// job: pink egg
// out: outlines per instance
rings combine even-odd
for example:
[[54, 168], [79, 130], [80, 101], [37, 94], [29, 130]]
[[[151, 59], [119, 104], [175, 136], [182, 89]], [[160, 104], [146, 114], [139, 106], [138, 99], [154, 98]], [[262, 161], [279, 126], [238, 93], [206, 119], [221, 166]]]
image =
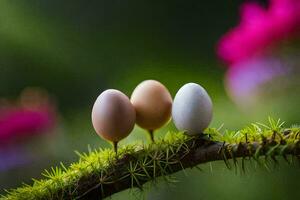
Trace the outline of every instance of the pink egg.
[[134, 109], [128, 97], [120, 91], [112, 89], [109, 89], [100, 94], [95, 103], [92, 110], [92, 121], [94, 128], [99, 136], [106, 140], [116, 143], [121, 140], [128, 136], [133, 129], [135, 124], [136, 114]]

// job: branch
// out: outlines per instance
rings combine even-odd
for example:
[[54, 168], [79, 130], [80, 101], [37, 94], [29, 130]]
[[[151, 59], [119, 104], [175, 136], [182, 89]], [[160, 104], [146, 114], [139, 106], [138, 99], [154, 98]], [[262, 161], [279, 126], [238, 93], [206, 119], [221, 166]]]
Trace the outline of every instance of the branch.
[[260, 157], [269, 158], [277, 162], [276, 156], [282, 156], [289, 162], [287, 155], [291, 155], [299, 158], [300, 154], [300, 128], [283, 129], [282, 127], [268, 127], [264, 129], [258, 127], [258, 125], [253, 125], [237, 132], [225, 132], [225, 134], [221, 134], [215, 129], [208, 130], [207, 134], [202, 136], [192, 137], [187, 136], [182, 133], [173, 134], [169, 134], [163, 139], [153, 144], [147, 146], [135, 145], [126, 146], [120, 149], [120, 153], [116, 156], [111, 149], [102, 150], [90, 152], [89, 154], [80, 154], [80, 161], [71, 165], [70, 167], [53, 168], [51, 172], [47, 171], [44, 174], [48, 179], [37, 181], [31, 186], [25, 186], [8, 192], [10, 193], [2, 198], [8, 200], [19, 199], [102, 199], [125, 189], [137, 187], [142, 189], [143, 184], [156, 178], [161, 176], [165, 177], [184, 169], [194, 167], [203, 163], [220, 160], [224, 160], [226, 165], [230, 165], [228, 159], [232, 159], [235, 165], [238, 161], [237, 158], [246, 158], [253, 159], [260, 163]]

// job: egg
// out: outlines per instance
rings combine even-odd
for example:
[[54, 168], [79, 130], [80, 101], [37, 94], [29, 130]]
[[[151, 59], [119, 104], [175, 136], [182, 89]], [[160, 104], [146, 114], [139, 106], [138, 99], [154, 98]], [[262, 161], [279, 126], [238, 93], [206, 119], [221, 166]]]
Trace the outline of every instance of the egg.
[[112, 89], [109, 89], [100, 94], [96, 100], [93, 107], [92, 112], [92, 123], [94, 128], [98, 135], [104, 139], [112, 142], [115, 144], [119, 141], [128, 136], [133, 129], [134, 128], [136, 116], [135, 111], [128, 97], [120, 91]]
[[159, 82], [155, 80], [147, 80], [140, 83], [134, 90], [131, 96], [131, 102], [136, 112], [136, 123], [141, 127], [147, 130], [152, 131], [157, 129], [161, 127], [167, 123], [171, 119], [172, 102], [172, 98], [168, 90], [164, 85]]
[[211, 99], [206, 91], [203, 87], [198, 84], [194, 83], [187, 83], [179, 89], [174, 99], [172, 110], [172, 116], [174, 123], [178, 130], [185, 131], [187, 134], [192, 135], [201, 134], [209, 125], [212, 119], [212, 107], [213, 107]]

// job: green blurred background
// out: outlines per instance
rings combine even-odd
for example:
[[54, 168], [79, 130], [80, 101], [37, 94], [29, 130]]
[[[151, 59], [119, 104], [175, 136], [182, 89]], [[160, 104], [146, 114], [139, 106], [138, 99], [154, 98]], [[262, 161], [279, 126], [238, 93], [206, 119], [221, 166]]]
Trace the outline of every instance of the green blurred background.
[[[215, 56], [215, 45], [221, 36], [238, 22], [238, 8], [243, 0], [213, 0], [209, 1], [191, 0], [183, 1], [179, 0], [151, 1], [129, 0], [92, 1], [29, 0], [25, 1], [9, 0], [0, 0], [0, 97], [17, 98], [22, 89], [32, 85], [44, 88], [54, 97], [60, 114], [58, 127], [51, 137], [34, 139], [22, 145], [23, 151], [34, 157], [34, 162], [0, 172], [0, 189], [20, 186], [22, 182], [31, 183], [31, 177], [39, 178], [42, 170], [57, 165], [61, 161], [68, 164], [77, 160], [74, 150], [87, 151], [89, 144], [93, 149], [100, 146], [109, 147], [109, 145], [98, 137], [92, 127], [90, 117], [91, 108], [95, 99], [106, 88], [116, 88], [129, 95], [138, 83], [146, 79], [157, 79], [168, 87], [173, 97], [178, 89], [186, 82], [195, 82], [204, 86], [213, 99], [214, 105], [214, 118], [211, 126], [217, 127], [224, 123], [225, 128], [236, 129], [255, 121], [266, 121], [267, 116], [280, 117], [289, 125], [299, 122], [298, 112], [290, 114], [289, 109], [268, 109], [253, 113], [246, 113], [239, 110], [227, 96], [224, 87], [223, 80], [225, 69]], [[265, 169], [257, 169], [248, 162], [246, 175], [236, 174], [234, 170], [228, 170], [221, 161], [201, 166], [203, 173], [196, 170], [187, 170], [188, 177], [181, 172], [175, 175], [180, 182], [168, 187], [163, 180], [142, 194], [132, 191], [125, 191], [113, 196], [113, 199], [138, 199], [143, 197], [150, 199], [300, 199], [299, 187], [300, 167], [288, 166], [282, 161], [280, 167], [269, 172]], [[146, 134], [137, 126], [132, 134], [122, 144], [137, 141], [146, 141]], [[175, 130], [172, 123], [158, 131], [157, 136], [162, 136], [168, 130]]]

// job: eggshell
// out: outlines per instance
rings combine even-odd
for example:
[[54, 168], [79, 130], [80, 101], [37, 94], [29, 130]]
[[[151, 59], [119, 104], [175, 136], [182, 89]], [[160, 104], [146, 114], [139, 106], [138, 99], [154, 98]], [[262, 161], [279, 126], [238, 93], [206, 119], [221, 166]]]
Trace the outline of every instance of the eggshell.
[[172, 115], [174, 123], [177, 128], [182, 131], [186, 131], [189, 135], [201, 134], [209, 125], [212, 119], [212, 102], [208, 94], [205, 89], [201, 86], [195, 83], [188, 83], [181, 87], [178, 91], [174, 99], [172, 110]]
[[161, 127], [169, 121], [171, 117], [172, 103], [172, 98], [167, 88], [159, 82], [154, 80], [146, 80], [141, 83], [136, 87], [131, 96], [131, 101], [136, 111], [136, 123], [141, 127], [148, 130], [153, 130], [157, 129]]
[[135, 111], [128, 97], [120, 91], [112, 89], [109, 89], [100, 94], [95, 103], [92, 110], [92, 123], [98, 135], [105, 139], [113, 142], [117, 142], [128, 136], [133, 129], [135, 124], [135, 117], [136, 119]]

